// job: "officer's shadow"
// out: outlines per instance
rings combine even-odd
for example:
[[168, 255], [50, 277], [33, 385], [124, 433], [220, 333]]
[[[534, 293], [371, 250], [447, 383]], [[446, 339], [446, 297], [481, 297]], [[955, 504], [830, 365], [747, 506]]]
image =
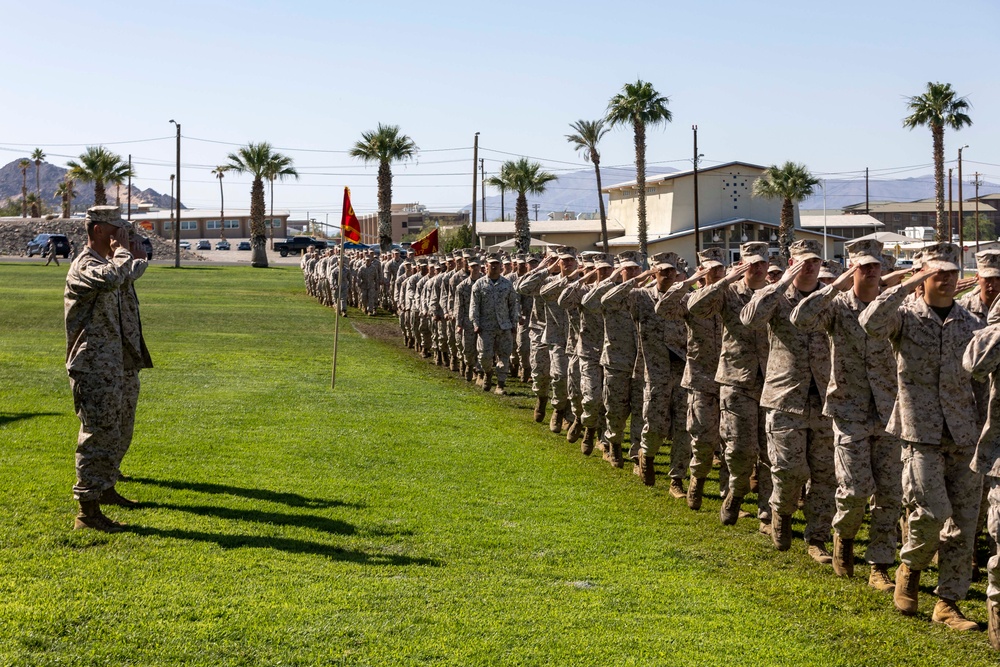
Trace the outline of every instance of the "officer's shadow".
[[338, 500], [334, 499], [312, 498], [293, 493], [271, 491], [264, 489], [247, 488], [213, 483], [195, 482], [180, 480], [165, 480], [143, 477], [131, 477], [129, 481], [137, 483], [179, 490], [187, 490], [204, 493], [231, 495], [257, 500], [279, 503], [293, 507], [303, 507], [322, 508], [343, 507], [357, 509], [362, 509], [366, 506], [361, 503]]

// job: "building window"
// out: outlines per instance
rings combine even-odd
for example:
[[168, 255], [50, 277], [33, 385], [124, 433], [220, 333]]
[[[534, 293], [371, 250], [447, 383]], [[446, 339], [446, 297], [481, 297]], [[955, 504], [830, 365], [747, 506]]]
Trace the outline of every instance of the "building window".
[[281, 219], [271, 219], [269, 220], [265, 220], [265, 227], [269, 226], [273, 228], [281, 228]]
[[209, 220], [206, 224], [206, 230], [215, 230], [220, 229], [220, 221], [216, 220]]
[[239, 221], [235, 220], [227, 219], [224, 225], [226, 229], [238, 229], [240, 225]]
[[893, 221], [896, 222], [900, 222], [901, 220], [901, 214], [897, 213], [893, 213]]
[[180, 230], [198, 230], [198, 225], [197, 221], [188, 221], [182, 220], [180, 224]]
[[911, 222], [915, 222], [913, 223], [919, 222], [920, 217], [919, 214], [911, 214]]
[[648, 194], [655, 194], [657, 190], [656, 187], [647, 187], [645, 190], [647, 195]]
[[171, 221], [166, 221], [162, 223], [162, 227], [163, 231], [172, 231], [173, 227], [173, 222]]

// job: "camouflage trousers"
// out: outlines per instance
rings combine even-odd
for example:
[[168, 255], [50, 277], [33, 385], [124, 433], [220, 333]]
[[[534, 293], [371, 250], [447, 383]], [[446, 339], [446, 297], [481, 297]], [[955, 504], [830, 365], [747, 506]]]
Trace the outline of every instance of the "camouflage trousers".
[[139, 369], [126, 369], [123, 374], [122, 406], [121, 411], [120, 444], [116, 457], [115, 466], [119, 478], [121, 475], [120, 468], [123, 459], [130, 447], [133, 436], [136, 411], [140, 389]]
[[770, 500], [772, 486], [765, 428], [766, 418], [763, 410], [759, 405], [759, 396], [737, 387], [722, 385], [720, 389], [720, 436], [723, 443], [725, 460], [729, 473], [729, 488], [734, 497], [743, 498], [750, 490], [750, 478], [756, 466], [758, 476], [757, 504], [759, 516], [770, 516]]
[[568, 355], [567, 385], [567, 389], [569, 404], [574, 417], [574, 421], [583, 419], [582, 418], [581, 358], [574, 353]]
[[521, 324], [517, 326], [515, 342], [515, 349], [514, 354], [518, 357], [519, 367], [522, 373], [532, 368], [531, 361], [531, 343], [527, 324]]
[[123, 378], [121, 367], [86, 373], [71, 371], [69, 377], [76, 413], [81, 423], [76, 450], [76, 482], [73, 488], [74, 498], [79, 501], [94, 501], [99, 499], [102, 492], [115, 484], [119, 475], [117, 466], [121, 444]]
[[460, 358], [461, 354], [459, 347], [459, 340], [457, 332], [457, 325], [454, 319], [445, 320], [445, 326], [447, 345], [447, 349], [451, 358], [456, 360]]
[[665, 377], [666, 382], [647, 382], [643, 389], [643, 406], [642, 410], [643, 428], [640, 435], [639, 450], [636, 454], [647, 456], [656, 456], [664, 441], [671, 435], [672, 413], [671, 405], [674, 388], [669, 377]]
[[433, 322], [430, 317], [423, 315], [418, 315], [418, 338], [420, 342], [420, 349], [429, 353], [433, 351], [435, 339], [433, 327]]
[[567, 385], [568, 377], [568, 357], [564, 344], [548, 345], [552, 393], [551, 402], [554, 410], [566, 410], [569, 406], [568, 389]]
[[530, 362], [533, 391], [537, 398], [548, 399], [551, 381], [550, 370], [550, 357], [548, 348], [542, 341], [543, 332], [541, 328], [529, 328], [530, 348]]
[[[687, 430], [691, 440], [690, 474], [692, 478], [706, 478], [711, 471], [714, 456], [720, 445], [720, 404], [718, 395], [691, 389], [687, 395], [688, 401], [686, 419]], [[722, 474], [719, 481], [722, 483]]]
[[582, 358], [580, 364], [581, 414], [583, 427], [596, 428], [604, 422], [605, 411], [602, 396], [604, 381], [604, 370], [598, 360]]
[[[984, 478], [989, 488], [988, 495], [987, 526], [990, 535], [996, 543], [1000, 543], [1000, 478], [988, 476]], [[987, 569], [988, 576], [987, 597], [995, 602], [1000, 602], [1000, 554], [993, 554], [988, 562]]]
[[637, 358], [632, 374], [629, 392], [629, 434], [630, 440], [629, 457], [634, 459], [638, 456], [641, 449], [642, 432], [645, 425], [643, 414], [645, 380], [643, 367], [641, 358]]
[[410, 336], [409, 326], [409, 322], [408, 313], [400, 309], [398, 312], [399, 328], [406, 338]]
[[624, 431], [631, 409], [632, 379], [632, 370], [618, 369], [604, 367], [604, 384], [602, 398], [605, 408], [607, 425], [604, 437], [607, 442], [613, 444], [621, 444], [624, 439]]
[[954, 600], [964, 600], [970, 586], [975, 530], [982, 490], [982, 477], [969, 468], [975, 447], [959, 447], [946, 431], [940, 444], [933, 444], [904, 442], [902, 446], [903, 478], [903, 503], [908, 513], [908, 531], [899, 559], [913, 570], [924, 570], [938, 551], [938, 585], [935, 592], [939, 597]]
[[[837, 481], [836, 500], [836, 512], [832, 523], [833, 531], [844, 539], [854, 539], [863, 522], [866, 506], [872, 498], [869, 541], [864, 560], [872, 564], [891, 565], [896, 559], [896, 528], [901, 514], [902, 480], [901, 441], [897, 438], [886, 433], [877, 417], [871, 423], [871, 436], [847, 442], [835, 424], [836, 441], [834, 451], [835, 472]], [[846, 432], [857, 432], [856, 428]]]
[[807, 483], [804, 512], [806, 523], [804, 538], [808, 541], [831, 541], [831, 527], [835, 506], [836, 478], [834, 467], [833, 438], [831, 419], [822, 414], [822, 398], [814, 394], [810, 396], [804, 415], [768, 408], [766, 415], [768, 453], [771, 463], [772, 490], [770, 504], [773, 512], [779, 515], [791, 515], [795, 512], [802, 487]]
[[478, 342], [479, 362], [483, 372], [488, 378], [492, 375], [494, 367], [494, 359], [496, 359], [497, 379], [500, 385], [505, 384], [507, 378], [512, 347], [512, 332], [508, 329], [482, 329], [478, 335]]
[[688, 391], [681, 386], [686, 361], [671, 354], [671, 427], [669, 435], [671, 442], [671, 454], [669, 476], [672, 480], [682, 480], [687, 472], [692, 454], [690, 434], [687, 429]]
[[446, 355], [448, 354], [449, 346], [447, 336], [447, 322], [443, 319], [433, 319], [432, 324], [435, 340], [434, 349]]
[[471, 322], [468, 322], [466, 326], [463, 326], [461, 331], [458, 335], [459, 337], [462, 357], [465, 361], [467, 366], [476, 369], [478, 357], [478, 337]]

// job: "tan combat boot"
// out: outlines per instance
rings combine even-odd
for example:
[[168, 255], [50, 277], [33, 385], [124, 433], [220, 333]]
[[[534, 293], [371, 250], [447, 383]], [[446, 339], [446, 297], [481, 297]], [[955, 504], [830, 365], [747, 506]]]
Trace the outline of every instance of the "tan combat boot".
[[888, 566], [883, 564], [872, 564], [868, 585], [877, 590], [885, 592], [890, 592], [894, 590], [895, 584], [888, 574]]
[[739, 517], [740, 508], [743, 501], [743, 496], [736, 497], [730, 492], [725, 498], [720, 509], [720, 521], [722, 525], [730, 526], [735, 525]]
[[483, 376], [482, 388], [484, 392], [489, 392], [493, 387], [493, 376], [491, 372]]
[[854, 566], [853, 539], [842, 539], [839, 534], [834, 534], [833, 547], [832, 563], [835, 574], [840, 577], [853, 577], [854, 571]]
[[80, 510], [74, 522], [74, 529], [93, 529], [102, 532], [114, 533], [121, 532], [126, 529], [124, 525], [113, 521], [104, 515], [101, 511], [99, 501], [79, 501]]
[[565, 411], [563, 410], [554, 409], [550, 421], [549, 428], [551, 433], [558, 434], [562, 431]]
[[610, 443], [603, 456], [603, 459], [612, 465], [612, 467], [619, 468], [623, 468], [623, 463], [622, 448], [620, 443]]
[[637, 458], [637, 465], [639, 469], [639, 476], [643, 484], [650, 487], [655, 486], [655, 457], [645, 455], [640, 452]]
[[932, 615], [932, 622], [943, 624], [954, 630], [961, 631], [978, 631], [979, 627], [977, 623], [966, 618], [957, 605], [956, 601], [940, 598], [935, 605]]
[[668, 491], [669, 491], [670, 496], [676, 499], [681, 499], [686, 497], [686, 493], [683, 487], [681, 479], [671, 479]]
[[792, 537], [791, 515], [775, 515], [772, 520], [772, 541], [775, 547], [779, 551], [786, 551], [790, 549]]
[[[810, 557], [816, 562], [820, 564], [829, 564], [834, 560], [830, 553], [826, 548], [823, 540], [814, 539], [808, 543], [807, 552]], [[853, 559], [853, 552], [851, 556]]]
[[99, 501], [99, 505], [112, 505], [119, 506], [131, 509], [137, 508], [141, 505], [136, 501], [131, 500], [124, 497], [119, 494], [114, 486], [104, 490], [101, 495]]
[[544, 421], [547, 404], [547, 400], [542, 397], [536, 397], [536, 403], [533, 414], [534, 421], [541, 423]]
[[987, 599], [988, 629], [988, 637], [990, 645], [994, 650], [1000, 651], [1000, 608], [992, 599]]
[[585, 456], [590, 456], [594, 450], [596, 435], [596, 429], [591, 427], [585, 427], [583, 438], [581, 445], [581, 453]]
[[894, 605], [901, 614], [909, 616], [916, 615], [918, 608], [918, 598], [920, 575], [920, 570], [911, 570], [905, 563], [901, 563], [897, 569], [895, 576], [895, 588], [893, 594]]
[[506, 395], [505, 387], [505, 383], [498, 383], [494, 390], [494, 394], [501, 396]]
[[689, 508], [696, 511], [700, 510], [702, 503], [705, 482], [705, 478], [692, 478], [689, 483], [687, 494], [687, 504]]
[[572, 423], [567, 431], [566, 438], [569, 443], [574, 443], [579, 440], [584, 430], [581, 422], [577, 417]]

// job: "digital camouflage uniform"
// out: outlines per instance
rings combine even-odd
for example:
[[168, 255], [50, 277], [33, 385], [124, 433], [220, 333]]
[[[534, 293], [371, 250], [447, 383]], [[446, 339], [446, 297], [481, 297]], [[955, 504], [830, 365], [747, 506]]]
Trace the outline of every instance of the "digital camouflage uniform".
[[487, 387], [492, 376], [495, 358], [497, 360], [497, 377], [500, 387], [506, 383], [513, 340], [513, 327], [519, 315], [519, 300], [509, 280], [501, 275], [495, 281], [484, 275], [472, 286], [470, 301], [470, 318], [474, 326], [478, 328], [478, 340], [479, 362], [486, 379]]
[[538, 399], [548, 400], [551, 384], [551, 357], [548, 346], [545, 341], [546, 317], [547, 310], [544, 299], [539, 297], [539, 292], [543, 284], [549, 276], [549, 268], [540, 266], [521, 277], [516, 284], [516, 291], [523, 296], [532, 297], [532, 306], [528, 323], [531, 346], [530, 362], [532, 381], [532, 390]]
[[140, 387], [139, 369], [154, 367], [143, 336], [139, 311], [139, 302], [133, 285], [144, 273], [148, 265], [146, 260], [133, 259], [129, 266], [125, 280], [120, 288], [121, 322], [123, 353], [123, 381], [120, 438], [120, 445], [115, 462], [115, 470], [120, 474], [121, 463], [131, 444]]
[[766, 331], [749, 329], [740, 321], [740, 314], [755, 293], [742, 278], [731, 284], [721, 281], [692, 293], [688, 300], [688, 308], [693, 318], [705, 319], [718, 315], [722, 322], [722, 338], [715, 380], [719, 383], [720, 433], [729, 474], [729, 495], [739, 501], [750, 491], [750, 479], [756, 465], [758, 473], [757, 499], [759, 515], [763, 520], [770, 516], [769, 501], [772, 490], [769, 459], [767, 452], [764, 412], [759, 403], [768, 361], [769, 347]]
[[593, 285], [587, 285], [578, 280], [568, 284], [559, 298], [559, 304], [569, 311], [576, 310], [580, 318], [580, 331], [577, 343], [576, 354], [580, 361], [580, 417], [582, 426], [586, 428], [603, 428], [605, 412], [602, 393], [604, 375], [600, 360], [604, 339], [604, 321], [599, 300], [592, 300], [587, 307], [582, 306], [583, 297], [593, 289]]
[[767, 368], [760, 404], [767, 409], [766, 420], [768, 452], [771, 463], [772, 489], [770, 502], [773, 513], [789, 517], [796, 510], [801, 488], [807, 483], [804, 512], [806, 521], [804, 536], [807, 543], [828, 542], [832, 539], [831, 526], [835, 508], [836, 478], [834, 467], [832, 423], [824, 414], [825, 392], [830, 380], [830, 343], [825, 332], [802, 332], [789, 319], [790, 313], [805, 296], [792, 284], [785, 287], [777, 283], [758, 290], [741, 313], [741, 321], [750, 328], [767, 329], [770, 343]]
[[[964, 600], [970, 584], [975, 530], [983, 478], [970, 468], [978, 438], [970, 373], [962, 367], [962, 355], [981, 323], [956, 302], [944, 323], [922, 298], [911, 298], [907, 286], [899, 285], [885, 291], [863, 311], [858, 320], [871, 337], [889, 339], [896, 354], [898, 368], [897, 397], [886, 430], [903, 441], [903, 502], [908, 514], [908, 533], [899, 558], [911, 570], [921, 571], [929, 565], [936, 550], [939, 554], [937, 596], [951, 600]], [[950, 516], [949, 531], [941, 532]]]
[[73, 490], [75, 499], [84, 502], [99, 500], [102, 492], [114, 486], [118, 478], [117, 462], [121, 447], [123, 372], [123, 355], [120, 289], [132, 271], [133, 256], [125, 248], [118, 248], [109, 261], [89, 247], [76, 257], [67, 274], [64, 297], [67, 344], [66, 364], [76, 412], [81, 423], [76, 450], [76, 483]]
[[867, 305], [858, 298], [853, 289], [840, 292], [828, 285], [800, 302], [790, 315], [792, 323], [803, 331], [828, 333], [831, 343], [831, 372], [826, 394], [825, 413], [832, 418], [835, 445], [836, 511], [831, 527], [842, 539], [853, 540], [862, 524], [870, 498], [872, 517], [865, 560], [871, 564], [890, 565], [896, 560], [896, 526], [901, 514], [902, 480], [901, 444], [899, 438], [884, 432], [895, 402], [897, 372], [894, 354], [888, 341], [867, 336], [857, 319]]

